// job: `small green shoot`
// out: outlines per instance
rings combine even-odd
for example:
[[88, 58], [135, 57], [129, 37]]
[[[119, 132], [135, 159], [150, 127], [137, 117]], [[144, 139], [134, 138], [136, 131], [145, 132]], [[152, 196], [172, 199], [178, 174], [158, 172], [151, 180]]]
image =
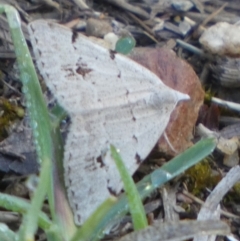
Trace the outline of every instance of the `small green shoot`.
[[134, 229], [135, 231], [146, 228], [148, 225], [143, 205], [140, 197], [135, 184], [124, 163], [120, 155], [114, 146], [111, 145], [110, 150], [111, 148], [111, 155], [115, 162], [122, 179], [124, 186], [125, 193], [127, 197], [129, 208], [131, 215], [133, 223]]
[[[99, 224], [104, 217], [105, 215], [112, 207], [116, 202], [118, 200], [113, 196], [109, 198], [99, 206], [95, 212], [91, 215], [83, 225], [75, 234], [71, 241], [84, 241], [89, 240], [93, 233], [93, 231]], [[99, 239], [96, 237], [95, 237], [95, 238]]]

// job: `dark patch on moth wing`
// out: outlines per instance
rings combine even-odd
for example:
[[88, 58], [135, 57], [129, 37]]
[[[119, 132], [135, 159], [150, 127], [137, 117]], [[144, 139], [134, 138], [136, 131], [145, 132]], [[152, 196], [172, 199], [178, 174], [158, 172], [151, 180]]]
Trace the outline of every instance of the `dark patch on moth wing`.
[[65, 96], [64, 95], [60, 95], [62, 99], [65, 99]]
[[30, 24], [30, 27], [33, 33], [35, 32], [35, 31], [34, 27]]
[[119, 78], [121, 78], [121, 72], [118, 72], [120, 73], [116, 76]]
[[[75, 209], [78, 210], [79, 210], [80, 205], [78, 204], [80, 203], [75, 203], [74, 206], [75, 204]], [[81, 218], [80, 214], [79, 217]]]
[[138, 165], [139, 164], [142, 162], [140, 155], [137, 153], [136, 152], [135, 159]]
[[118, 52], [111, 50], [109, 50], [110, 57], [113, 61], [115, 58], [115, 54]]
[[73, 30], [72, 33], [72, 42], [73, 44], [76, 40], [78, 36], [78, 32], [77, 32]]
[[94, 158], [92, 157], [88, 158], [86, 158], [85, 161], [87, 163], [89, 163], [83, 168], [88, 171], [93, 171], [97, 169], [96, 164], [94, 162]]
[[117, 194], [112, 188], [108, 187], [108, 190], [111, 195], [116, 196], [117, 196]]
[[[67, 171], [65, 168], [67, 175], [68, 173], [68, 177], [71, 172], [72, 171], [70, 166], [67, 166]], [[70, 181], [70, 178], [69, 179]]]
[[96, 159], [97, 163], [100, 163], [100, 168], [103, 168], [105, 165], [103, 161], [102, 156], [98, 156]]
[[[39, 56], [42, 56], [42, 53], [40, 49], [38, 48], [37, 48]], [[37, 45], [38, 42], [37, 39], [35, 39]]]
[[93, 164], [92, 165], [88, 165], [88, 166], [84, 168], [89, 171], [93, 171], [97, 170], [97, 167]]
[[81, 215], [79, 214], [77, 214], [77, 219], [80, 224], [81, 222]]
[[54, 28], [55, 26], [55, 24], [51, 22], [47, 23], [48, 26], [49, 24], [49, 28]]
[[72, 179], [70, 178], [71, 174], [70, 175], [71, 171], [71, 169], [72, 168], [68, 167], [68, 172], [67, 173], [68, 179], [70, 186], [72, 183]]
[[138, 142], [138, 140], [136, 136], [134, 135], [132, 136], [133, 140], [136, 140], [134, 141]]
[[132, 116], [132, 121], [136, 122], [136, 119], [133, 113], [133, 111], [134, 110], [130, 109], [130, 112]]
[[84, 68], [79, 66], [76, 70], [76, 72], [84, 77], [86, 77], [84, 76], [92, 71], [92, 69], [86, 68]]
[[87, 196], [92, 196], [90, 195], [94, 194], [94, 192], [92, 188], [90, 188], [87, 194]]
[[[37, 43], [35, 44], [37, 49], [40, 54], [41, 54], [41, 52], [39, 48], [37, 48], [37, 46], [39, 42], [38, 38], [34, 36], [32, 37], [34, 37], [34, 41]], [[35, 31], [32, 27], [33, 33], [33, 35]], [[32, 43], [31, 43], [32, 45], [34, 44]]]
[[44, 69], [45, 66], [44, 62], [42, 62], [41, 60], [41, 64]]
[[74, 71], [72, 71], [74, 70], [70, 68], [66, 68], [65, 67], [64, 72], [68, 73], [64, 76], [66, 77], [70, 77], [75, 75]]

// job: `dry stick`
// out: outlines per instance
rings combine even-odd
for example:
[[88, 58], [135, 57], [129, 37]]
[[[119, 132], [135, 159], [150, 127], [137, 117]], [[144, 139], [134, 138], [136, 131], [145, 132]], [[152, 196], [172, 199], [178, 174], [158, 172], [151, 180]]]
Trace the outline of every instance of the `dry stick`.
[[145, 34], [151, 39], [158, 44], [159, 43], [157, 39], [154, 36], [154, 34], [151, 28], [149, 28], [146, 24], [133, 14], [129, 12], [128, 11], [128, 15], [137, 23], [144, 29], [146, 30], [146, 32], [144, 31]]
[[191, 0], [191, 2], [193, 2], [195, 6], [200, 13], [204, 13], [204, 7], [202, 2], [198, 0]]
[[217, 15], [223, 10], [224, 10], [224, 8], [228, 5], [227, 1], [226, 3], [221, 6], [223, 7], [221, 7], [208, 16], [202, 23], [201, 25], [204, 26]]
[[[183, 190], [182, 193], [186, 196], [190, 198], [195, 202], [201, 205], [204, 205], [204, 202], [200, 199], [196, 197], [192, 194], [188, 192], [185, 190]], [[220, 212], [223, 215], [229, 218], [238, 219], [240, 219], [240, 216], [235, 215], [229, 212], [225, 211], [221, 209]]]
[[154, 42], [157, 44], [159, 44], [159, 41], [153, 36], [147, 32], [145, 31], [142, 32], [147, 36]]
[[149, 19], [149, 13], [137, 6], [135, 6], [125, 1], [127, 0], [106, 0], [106, 1], [119, 7], [126, 10], [134, 13], [146, 19]]
[[51, 0], [44, 0], [45, 3], [50, 6], [57, 9], [57, 10], [61, 12], [61, 7], [59, 3], [58, 5], [58, 3]]
[[32, 20], [31, 19], [31, 18], [27, 12], [23, 10], [17, 2], [18, 1], [12, 0], [7, 0], [7, 2], [6, 0], [7, 4], [11, 4], [13, 7], [17, 9], [19, 13], [21, 13], [24, 18], [28, 21]]
[[[228, 3], [225, 3], [224, 5], [217, 10], [215, 11], [211, 14], [205, 19], [200, 23], [194, 27], [192, 28], [194, 29], [193, 33], [184, 39], [184, 42], [188, 42], [188, 41], [191, 37], [192, 35], [194, 38], [198, 38], [196, 37], [198, 36], [200, 31], [202, 31], [199, 29], [204, 29], [204, 26], [217, 15], [225, 8]], [[181, 53], [180, 49], [178, 52], [178, 55], [179, 57]]]
[[228, 3], [226, 1], [226, 3], [221, 6], [223, 7], [221, 7], [208, 16], [205, 20], [202, 21], [202, 23], [200, 23], [193, 33], [193, 36], [197, 37], [195, 36], [199, 35], [199, 28], [202, 27], [203, 27], [216, 16], [226, 7]]
[[[218, 15], [211, 21], [216, 22], [228, 22], [233, 24], [238, 21], [239, 21], [239, 17], [234, 15], [235, 16], [229, 15], [231, 16], [225, 15]], [[194, 18], [196, 21], [201, 22], [210, 15], [205, 13], [203, 14], [202, 14], [195, 12], [188, 12], [187, 11], [186, 16], [190, 18]]]
[[152, 29], [150, 28], [137, 17], [131, 13], [129, 11], [128, 15], [136, 22], [142, 27], [150, 34], [153, 35]]
[[[220, 217], [220, 212], [219, 204], [230, 189], [240, 180], [239, 176], [240, 170], [240, 166], [238, 165], [237, 165], [233, 167], [226, 174], [211, 192], [207, 198], [204, 204], [201, 208], [198, 214], [197, 220], [205, 220], [210, 219], [215, 222], [216, 221], [221, 218]], [[201, 241], [214, 240], [216, 239], [216, 235], [206, 236], [199, 236], [199, 235], [194, 237], [193, 241]]]
[[80, 0], [73, 0], [78, 7], [82, 10], [89, 9], [89, 6], [84, 2], [86, 1]]
[[22, 93], [19, 91], [14, 87], [7, 83], [5, 80], [1, 79], [1, 80], [3, 83], [5, 85], [10, 89], [21, 96], [22, 96]]

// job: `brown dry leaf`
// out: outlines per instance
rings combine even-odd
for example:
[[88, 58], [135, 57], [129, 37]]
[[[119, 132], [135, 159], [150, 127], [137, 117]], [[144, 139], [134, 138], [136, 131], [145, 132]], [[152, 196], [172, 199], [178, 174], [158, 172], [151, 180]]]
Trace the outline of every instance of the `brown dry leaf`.
[[218, 105], [217, 105], [213, 103], [209, 106], [205, 105], [202, 105], [199, 111], [198, 123], [201, 123], [209, 129], [212, 130], [217, 130], [219, 129], [219, 125], [220, 111]]
[[183, 60], [177, 57], [175, 53], [171, 50], [162, 48], [157, 49], [147, 48], [135, 48], [129, 57], [131, 58], [149, 69], [160, 77], [160, 78], [165, 84], [174, 89], [187, 94], [191, 97], [191, 101], [181, 102], [172, 114], [166, 130], [166, 134], [173, 148], [171, 148], [163, 136], [159, 139], [158, 146], [160, 150], [167, 154], [175, 156], [183, 151], [191, 145], [192, 131], [198, 116], [199, 109], [203, 102], [204, 96], [204, 92], [201, 86], [199, 79], [190, 65]]

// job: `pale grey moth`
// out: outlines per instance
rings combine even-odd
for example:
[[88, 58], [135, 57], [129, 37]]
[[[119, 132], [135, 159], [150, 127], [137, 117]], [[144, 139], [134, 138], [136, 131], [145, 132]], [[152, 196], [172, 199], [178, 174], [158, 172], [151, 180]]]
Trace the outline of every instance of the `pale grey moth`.
[[38, 68], [48, 87], [59, 103], [68, 113], [71, 119], [71, 126], [66, 140], [64, 156], [65, 184], [70, 205], [73, 211], [76, 224], [81, 225], [101, 203], [113, 193], [118, 194], [122, 188], [120, 177], [114, 162], [107, 153], [110, 144], [115, 145], [120, 151], [126, 166], [131, 174], [135, 172], [139, 165], [147, 156], [163, 133], [168, 123], [172, 111], [180, 100], [189, 99], [188, 95], [183, 94], [168, 87], [152, 72], [121, 54], [114, 53], [98, 45], [82, 34], [75, 34], [69, 29], [58, 24], [40, 20], [30, 23], [29, 30], [32, 44]]

